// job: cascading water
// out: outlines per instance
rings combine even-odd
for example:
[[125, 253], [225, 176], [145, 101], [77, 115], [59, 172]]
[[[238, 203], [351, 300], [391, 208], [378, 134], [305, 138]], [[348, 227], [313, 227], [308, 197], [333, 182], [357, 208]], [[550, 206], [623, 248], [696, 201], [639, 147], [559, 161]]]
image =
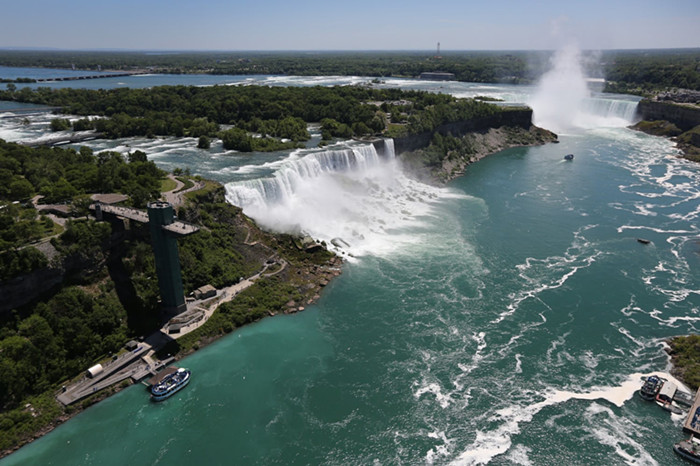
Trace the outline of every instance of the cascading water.
[[552, 68], [542, 76], [534, 93], [527, 103], [533, 108], [533, 120], [536, 125], [558, 132], [563, 132], [577, 128], [623, 127], [632, 124], [639, 98], [617, 96], [613, 99], [602, 94], [593, 94], [589, 88], [582, 66], [583, 59], [579, 50], [571, 45], [557, 51], [552, 58]]
[[[228, 200], [265, 227], [271, 230], [306, 234], [336, 246], [343, 245], [344, 251], [353, 255], [376, 254], [392, 251], [401, 243], [416, 242], [416, 235], [402, 235], [402, 230], [419, 225], [423, 216], [429, 213], [432, 201], [447, 194], [449, 190], [425, 185], [405, 176], [395, 158], [393, 140], [385, 140], [383, 155], [379, 155], [373, 144], [354, 144], [333, 150], [297, 152], [278, 165], [272, 176], [228, 183], [226, 187]], [[338, 237], [343, 241], [332, 241]]]

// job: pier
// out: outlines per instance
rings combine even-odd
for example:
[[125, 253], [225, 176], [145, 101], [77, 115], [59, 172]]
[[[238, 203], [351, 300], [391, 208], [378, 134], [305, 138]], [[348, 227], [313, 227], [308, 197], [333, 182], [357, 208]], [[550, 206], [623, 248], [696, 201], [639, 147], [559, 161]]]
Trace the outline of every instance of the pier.
[[683, 427], [684, 431], [692, 433], [694, 435], [700, 435], [700, 390], [697, 391], [693, 404], [689, 412], [686, 420]]
[[155, 362], [151, 359], [152, 349], [151, 344], [145, 342], [140, 344], [134, 350], [121, 354], [105, 364], [101, 373], [92, 377], [85, 375], [79, 381], [64, 389], [57, 397], [58, 401], [67, 406], [113, 385], [130, 379], [134, 383], [142, 380], [149, 376], [155, 376], [157, 371], [175, 359], [171, 357], [163, 361]]

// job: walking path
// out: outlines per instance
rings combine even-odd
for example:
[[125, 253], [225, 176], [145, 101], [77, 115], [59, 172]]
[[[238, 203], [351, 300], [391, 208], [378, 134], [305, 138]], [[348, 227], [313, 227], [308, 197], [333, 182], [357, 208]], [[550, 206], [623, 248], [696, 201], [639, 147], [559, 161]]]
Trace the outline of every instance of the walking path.
[[171, 204], [175, 207], [184, 204], [184, 199], [183, 195], [187, 193], [201, 189], [206, 185], [203, 181], [195, 181], [193, 186], [184, 190], [180, 190], [186, 185], [172, 174], [168, 174], [168, 178], [172, 179], [176, 183], [176, 187], [170, 191], [164, 192], [162, 194], [163, 199]]

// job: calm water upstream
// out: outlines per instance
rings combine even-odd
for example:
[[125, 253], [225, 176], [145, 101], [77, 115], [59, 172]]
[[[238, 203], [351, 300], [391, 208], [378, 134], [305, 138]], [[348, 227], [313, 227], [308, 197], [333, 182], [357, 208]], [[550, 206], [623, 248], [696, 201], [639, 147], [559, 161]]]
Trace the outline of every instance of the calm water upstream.
[[[700, 166], [677, 158], [672, 142], [627, 130], [636, 102], [623, 96], [583, 97], [558, 113], [546, 105], [558, 99], [556, 87], [544, 82], [543, 88], [388, 80], [384, 85], [439, 90], [460, 95], [490, 95], [533, 104], [539, 124], [558, 130], [561, 144], [507, 150], [469, 167], [466, 174], [442, 189], [420, 184], [404, 174], [399, 163], [362, 145], [251, 157], [225, 153], [220, 147], [198, 152], [192, 139], [91, 141], [93, 148], [141, 149], [164, 168], [185, 167], [226, 184], [229, 198], [266, 226], [302, 230], [322, 239], [342, 238], [350, 245], [340, 252], [348, 257], [343, 275], [328, 286], [319, 302], [301, 314], [269, 318], [238, 331], [180, 362], [194, 372], [190, 386], [164, 403], [150, 403], [144, 387], [138, 384], [95, 406], [4, 460], [0, 464], [91, 465], [154, 464], [481, 464], [683, 464], [670, 449], [681, 437], [682, 416], [672, 416], [635, 395], [642, 374], [669, 369], [663, 346], [664, 338], [698, 331], [700, 307]], [[0, 119], [0, 136], [12, 141], [30, 137], [44, 130], [49, 117], [36, 114], [28, 126], [7, 115]], [[264, 78], [260, 82], [296, 85], [310, 78]], [[565, 153], [575, 153], [572, 163], [562, 160]], [[652, 241], [647, 246], [636, 242], [638, 236]]]

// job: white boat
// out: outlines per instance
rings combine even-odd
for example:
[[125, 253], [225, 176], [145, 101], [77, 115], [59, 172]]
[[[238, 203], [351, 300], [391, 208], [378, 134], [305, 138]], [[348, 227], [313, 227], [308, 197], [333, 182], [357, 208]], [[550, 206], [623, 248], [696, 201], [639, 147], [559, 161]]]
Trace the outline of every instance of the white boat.
[[655, 399], [656, 403], [664, 409], [669, 411], [675, 414], [682, 414], [683, 410], [676, 404], [673, 401], [677, 391], [677, 386], [672, 382], [666, 381], [661, 388], [658, 393]]
[[189, 383], [191, 374], [189, 370], [183, 368], [179, 368], [174, 372], [167, 375], [160, 381], [151, 386], [151, 399], [154, 401], [161, 401], [170, 397], [183, 388]]

